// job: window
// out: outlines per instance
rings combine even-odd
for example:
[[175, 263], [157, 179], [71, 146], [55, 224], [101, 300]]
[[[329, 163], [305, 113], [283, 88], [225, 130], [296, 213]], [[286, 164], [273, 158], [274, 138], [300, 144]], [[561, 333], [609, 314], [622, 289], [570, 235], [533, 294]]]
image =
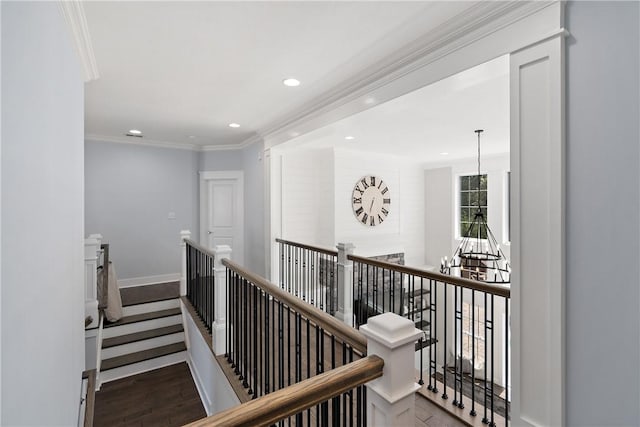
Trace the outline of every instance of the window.
[[[474, 223], [474, 219], [479, 205], [486, 222], [487, 220], [487, 174], [478, 176], [478, 175], [460, 176], [460, 218], [459, 229], [461, 237], [468, 237], [486, 239], [486, 228], [479, 229]], [[478, 184], [480, 184], [480, 191], [478, 191]]]
[[[471, 314], [472, 306], [470, 303], [463, 302], [462, 332], [462, 337], [463, 341], [462, 348], [462, 354], [464, 359], [472, 359], [472, 346], [475, 347], [474, 361], [476, 365], [484, 363], [485, 359], [484, 355], [485, 349], [485, 311], [483, 307], [477, 305], [474, 307], [475, 313]], [[471, 322], [474, 315], [473, 320], [476, 322]]]

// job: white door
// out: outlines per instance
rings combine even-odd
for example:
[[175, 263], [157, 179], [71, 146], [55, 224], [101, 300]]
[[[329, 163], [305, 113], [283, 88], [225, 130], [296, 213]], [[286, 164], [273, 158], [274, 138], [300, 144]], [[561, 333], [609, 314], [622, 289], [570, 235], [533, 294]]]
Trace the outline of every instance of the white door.
[[231, 259], [242, 265], [244, 260], [243, 233], [244, 220], [243, 205], [243, 173], [239, 171], [227, 171], [223, 172], [200, 172], [200, 243], [211, 249], [218, 245], [228, 245], [232, 248]]

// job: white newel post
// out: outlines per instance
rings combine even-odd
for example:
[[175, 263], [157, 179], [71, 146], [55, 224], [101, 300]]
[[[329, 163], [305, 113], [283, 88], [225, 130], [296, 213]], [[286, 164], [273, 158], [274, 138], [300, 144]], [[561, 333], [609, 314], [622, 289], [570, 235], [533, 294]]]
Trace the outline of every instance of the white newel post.
[[191, 238], [191, 232], [188, 230], [181, 230], [180, 234], [181, 244], [181, 251], [182, 255], [181, 260], [181, 266], [180, 289], [180, 295], [185, 297], [186, 293], [186, 278], [187, 274], [186, 253], [186, 244], [185, 240]]
[[99, 321], [97, 287], [97, 266], [102, 236], [98, 234], [91, 234], [85, 241], [85, 248], [84, 252], [85, 264], [85, 317], [90, 316], [93, 321], [85, 328], [93, 328], [98, 326]]
[[231, 247], [227, 245], [217, 245], [214, 249], [215, 257], [214, 261], [215, 287], [215, 319], [212, 326], [213, 336], [213, 347], [215, 355], [223, 355], [226, 351], [226, 307], [227, 295], [226, 268], [222, 263], [222, 259], [229, 259], [231, 255]]
[[353, 254], [355, 246], [351, 243], [338, 243], [337, 247], [338, 251], [338, 310], [335, 316], [349, 326], [353, 326], [353, 263], [347, 256]]
[[367, 324], [360, 327], [360, 331], [368, 338], [367, 349], [367, 355], [377, 355], [384, 360], [383, 376], [366, 384], [367, 390], [367, 422], [369, 426], [415, 426], [415, 393], [420, 387], [415, 381], [414, 363], [415, 343], [422, 335], [422, 331], [416, 329], [414, 323], [407, 319], [390, 312], [369, 318]]

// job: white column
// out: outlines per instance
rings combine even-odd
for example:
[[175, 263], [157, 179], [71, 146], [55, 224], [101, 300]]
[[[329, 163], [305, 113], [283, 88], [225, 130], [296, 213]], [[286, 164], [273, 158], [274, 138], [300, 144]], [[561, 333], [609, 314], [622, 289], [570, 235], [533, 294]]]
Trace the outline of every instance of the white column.
[[90, 316], [93, 321], [85, 328], [93, 328], [98, 326], [99, 321], [97, 291], [97, 267], [100, 248], [100, 243], [102, 236], [98, 234], [94, 234], [85, 240], [85, 248], [84, 252], [85, 264], [85, 317]]
[[367, 354], [380, 356], [384, 361], [383, 376], [366, 384], [367, 390], [367, 426], [415, 426], [415, 393], [420, 387], [415, 381], [414, 363], [415, 343], [422, 335], [422, 331], [416, 329], [412, 321], [390, 312], [369, 318], [367, 324], [360, 327], [360, 331], [368, 338]]
[[186, 244], [185, 240], [191, 238], [191, 232], [188, 230], [181, 230], [180, 234], [181, 244], [181, 252], [182, 256], [181, 265], [180, 291], [181, 296], [186, 296], [186, 278], [187, 274], [186, 253]]
[[338, 243], [337, 247], [338, 251], [338, 310], [335, 316], [349, 326], [353, 326], [353, 263], [347, 256], [353, 254], [355, 246], [351, 243]]
[[226, 307], [227, 295], [226, 268], [222, 263], [222, 259], [229, 259], [231, 255], [231, 247], [227, 245], [217, 245], [214, 249], [215, 257], [214, 261], [215, 287], [215, 319], [212, 326], [212, 344], [215, 355], [223, 355], [226, 351]]

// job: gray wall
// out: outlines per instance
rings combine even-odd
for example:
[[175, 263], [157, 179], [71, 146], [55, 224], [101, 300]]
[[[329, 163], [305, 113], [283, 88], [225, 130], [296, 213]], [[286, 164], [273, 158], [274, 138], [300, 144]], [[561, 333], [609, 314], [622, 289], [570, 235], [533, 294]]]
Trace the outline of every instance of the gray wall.
[[[181, 273], [179, 232], [184, 229], [192, 230], [193, 236], [198, 236], [198, 180], [197, 175], [198, 153], [189, 150], [171, 149], [102, 142], [87, 141], [85, 159], [86, 234], [101, 233], [110, 246], [110, 255], [114, 262], [118, 279]], [[176, 219], [168, 219], [169, 212], [174, 212]]]
[[245, 266], [250, 270], [262, 276], [265, 276], [265, 234], [264, 185], [264, 144], [260, 141], [247, 147], [242, 151], [245, 189], [244, 194], [245, 224]]
[[237, 170], [243, 170], [243, 155], [241, 150], [221, 150], [219, 151], [207, 151], [199, 153], [198, 170], [201, 171], [214, 171]]
[[567, 44], [567, 287], [566, 291], [567, 359], [567, 423], [575, 426], [640, 425], [639, 276], [639, 186], [640, 180], [639, 135], [639, 4], [635, 2], [570, 2], [567, 6], [567, 27], [571, 34]]
[[69, 426], [77, 424], [82, 369], [84, 364], [83, 155], [83, 80], [68, 30], [58, 4], [51, 2], [2, 2], [1, 35], [2, 79], [2, 157], [1, 161], [2, 231], [1, 247], [2, 261], [1, 345], [2, 349], [2, 409], [0, 425]]

